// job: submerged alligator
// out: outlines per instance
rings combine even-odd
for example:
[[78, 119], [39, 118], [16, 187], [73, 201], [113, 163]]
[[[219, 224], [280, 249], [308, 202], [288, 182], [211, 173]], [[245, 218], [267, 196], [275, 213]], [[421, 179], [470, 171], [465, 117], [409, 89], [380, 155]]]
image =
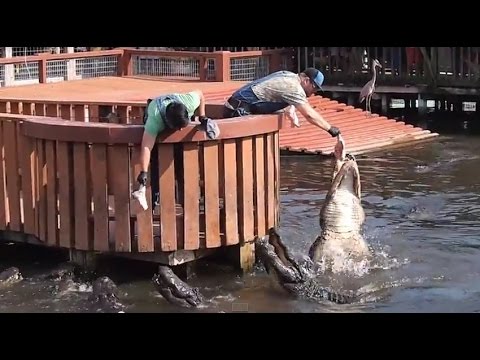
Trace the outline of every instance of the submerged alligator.
[[[270, 229], [268, 236], [260, 239], [256, 239], [256, 252], [257, 258], [264, 266], [267, 272], [273, 275], [276, 281], [291, 294], [312, 299], [323, 299], [342, 304], [357, 301], [357, 295], [340, 293], [321, 285], [314, 268], [322, 262], [324, 269], [334, 272], [340, 272], [345, 270], [345, 265], [352, 261], [362, 261], [370, 258], [371, 254], [367, 243], [361, 234], [361, 230], [365, 219], [365, 215], [361, 202], [361, 189], [360, 174], [355, 157], [345, 152], [345, 143], [340, 134], [334, 150], [334, 166], [331, 185], [319, 214], [321, 232], [309, 249], [309, 257], [305, 259], [303, 263], [293, 258], [281, 240], [275, 228]], [[193, 288], [178, 278], [169, 267], [160, 267], [159, 274], [154, 277], [153, 281], [165, 299], [174, 304], [186, 306], [198, 306], [203, 300], [197, 288]]]
[[10, 267], [0, 273], [0, 288], [3, 287], [17, 283], [23, 280], [23, 277], [20, 271], [17, 267]]
[[107, 276], [101, 276], [94, 281], [92, 287], [92, 293], [89, 300], [99, 305], [101, 309], [107, 312], [121, 312], [127, 307], [119, 301], [119, 290], [115, 283]]

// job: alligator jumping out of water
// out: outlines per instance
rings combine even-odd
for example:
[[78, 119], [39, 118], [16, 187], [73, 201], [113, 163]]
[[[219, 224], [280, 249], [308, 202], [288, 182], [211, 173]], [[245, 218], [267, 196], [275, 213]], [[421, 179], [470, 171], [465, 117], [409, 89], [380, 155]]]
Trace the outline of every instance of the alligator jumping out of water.
[[[334, 151], [334, 166], [332, 183], [320, 212], [320, 224], [322, 231], [310, 248], [309, 253], [310, 258], [301, 265], [289, 255], [288, 251], [282, 243], [275, 229], [271, 229], [268, 240], [264, 238], [256, 240], [257, 256], [269, 272], [274, 274], [276, 278], [285, 289], [291, 293], [309, 298], [325, 299], [338, 303], [350, 303], [356, 298], [350, 295], [340, 294], [320, 285], [319, 281], [315, 278], [313, 269], [316, 263], [324, 262], [324, 268], [335, 272], [343, 270], [345, 264], [353, 260], [361, 261], [370, 257], [370, 252], [367, 244], [360, 232], [365, 219], [365, 215], [361, 202], [361, 191], [360, 176], [356, 160], [352, 155], [346, 153], [344, 139], [339, 135]], [[196, 306], [201, 303], [202, 299], [198, 289], [192, 288], [177, 277], [169, 267], [160, 267], [159, 275], [154, 276], [153, 281], [166, 300], [174, 304]]]
[[370, 251], [367, 243], [361, 234], [361, 229], [365, 220], [365, 214], [361, 202], [361, 185], [359, 169], [355, 157], [346, 153], [344, 139], [339, 135], [334, 151], [334, 168], [331, 185], [321, 209], [319, 218], [321, 233], [310, 247], [309, 256], [315, 262], [323, 262], [326, 269], [336, 272], [341, 271], [348, 260], [361, 261], [370, 257]]

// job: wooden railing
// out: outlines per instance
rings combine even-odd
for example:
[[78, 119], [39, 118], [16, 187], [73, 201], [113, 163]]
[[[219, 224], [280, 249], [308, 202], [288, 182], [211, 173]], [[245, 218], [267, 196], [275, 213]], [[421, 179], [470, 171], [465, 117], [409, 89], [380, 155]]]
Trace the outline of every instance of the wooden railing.
[[394, 47], [315, 47], [301, 48], [293, 48], [235, 52], [223, 51], [206, 52], [202, 51], [171, 51], [139, 50], [131, 48], [121, 48], [112, 50], [59, 54], [43, 54], [31, 56], [0, 59], [0, 85], [7, 86], [36, 82], [62, 81], [97, 76], [128, 76], [141, 75], [188, 80], [213, 81], [248, 81], [282, 69], [294, 71], [300, 71], [309, 66], [315, 66], [325, 73], [325, 85], [363, 86], [371, 77], [371, 58], [377, 58], [383, 66], [378, 72], [377, 85], [396, 85], [417, 84], [434, 86], [448, 86], [477, 87], [480, 79], [480, 49], [473, 47], [446, 47], [416, 48]]
[[[39, 110], [54, 114], [51, 109], [60, 109], [63, 118], [68, 114], [77, 114], [80, 121], [63, 120], [58, 118], [11, 114], [0, 114], [0, 229], [31, 234], [46, 245], [74, 249], [107, 252], [165, 252], [214, 248], [254, 241], [254, 236], [263, 236], [270, 227], [278, 224], [279, 180], [279, 155], [278, 132], [283, 122], [283, 115], [260, 115], [237, 119], [217, 120], [221, 131], [221, 137], [214, 141], [207, 140], [205, 134], [193, 123], [180, 132], [165, 133], [158, 138], [160, 178], [160, 204], [154, 213], [150, 210], [143, 211], [130, 195], [136, 186], [137, 165], [143, 126], [128, 124], [84, 123], [84, 105], [77, 105], [73, 108], [64, 104], [29, 104], [9, 103], [9, 112]], [[146, 196], [151, 209], [150, 181]], [[219, 113], [215, 106], [208, 106], [207, 111]]]
[[382, 65], [382, 69], [378, 69], [377, 86], [392, 85], [403, 86], [407, 84], [429, 85], [433, 87], [440, 86], [479, 87], [480, 74], [480, 48], [471, 47], [353, 47], [298, 47], [296, 54], [297, 70], [300, 71], [309, 66], [314, 66], [322, 70], [325, 74], [325, 85], [362, 86], [372, 78], [371, 63], [373, 58], [378, 59]]

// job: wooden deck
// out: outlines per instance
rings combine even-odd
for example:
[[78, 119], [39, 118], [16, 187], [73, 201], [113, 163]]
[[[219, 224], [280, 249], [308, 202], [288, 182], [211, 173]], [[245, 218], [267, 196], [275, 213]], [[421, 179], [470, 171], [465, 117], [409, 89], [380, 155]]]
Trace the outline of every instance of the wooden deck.
[[[101, 77], [84, 80], [77, 80], [55, 83], [30, 85], [4, 88], [0, 88], [0, 99], [11, 101], [19, 100], [33, 103], [37, 101], [49, 102], [66, 101], [73, 104], [116, 102], [117, 104], [140, 105], [144, 104], [147, 98], [157, 96], [165, 93], [187, 91], [198, 88], [203, 90], [207, 99], [207, 103], [217, 104], [223, 102], [236, 89], [244, 83], [236, 81], [222, 82], [207, 82], [179, 80], [160, 80], [156, 78], [138, 77]], [[381, 148], [397, 146], [431, 138], [438, 134], [398, 121], [374, 114], [370, 116], [363, 110], [320, 96], [315, 96], [309, 101], [331, 124], [340, 128], [352, 154], [358, 154], [375, 151]], [[280, 131], [280, 149], [292, 152], [328, 155], [333, 149], [334, 141], [329, 135], [306, 121], [303, 117], [299, 115], [301, 128], [286, 127]]]

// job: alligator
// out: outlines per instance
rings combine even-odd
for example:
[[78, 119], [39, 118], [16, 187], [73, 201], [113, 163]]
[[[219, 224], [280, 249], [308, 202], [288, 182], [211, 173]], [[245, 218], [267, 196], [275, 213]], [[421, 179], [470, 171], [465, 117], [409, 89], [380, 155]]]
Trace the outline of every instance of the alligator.
[[125, 305], [122, 304], [119, 299], [119, 291], [115, 283], [107, 276], [102, 276], [93, 281], [92, 291], [92, 295], [90, 296], [90, 300], [95, 303], [98, 303], [103, 310], [109, 312], [121, 312], [125, 309]]
[[294, 296], [317, 300], [323, 299], [340, 304], [345, 304], [355, 302], [357, 297], [353, 294], [342, 293], [333, 290], [320, 284], [319, 280], [315, 273], [313, 261], [307, 257], [301, 262], [293, 257], [289, 251], [282, 242], [280, 236], [275, 228], [270, 228], [268, 236], [257, 238], [255, 244], [257, 260], [262, 263], [266, 270], [281, 287]]
[[[291, 256], [281, 240], [275, 228], [270, 229], [268, 237], [255, 240], [257, 258], [262, 262], [269, 273], [273, 274], [282, 287], [291, 293], [308, 298], [325, 299], [338, 303], [350, 303], [356, 300], [356, 295], [344, 294], [332, 290], [321, 285], [313, 270], [319, 263], [324, 262], [324, 269], [336, 272], [343, 267], [346, 260], [362, 260], [370, 257], [370, 250], [360, 231], [365, 220], [365, 216], [361, 201], [361, 192], [360, 175], [355, 157], [345, 152], [345, 142], [340, 134], [333, 152], [334, 164], [332, 183], [320, 212], [320, 220], [321, 232], [309, 249], [309, 257], [301, 264]], [[168, 266], [160, 266], [158, 275], [154, 275], [153, 281], [164, 298], [171, 303], [183, 306], [197, 306], [204, 300], [197, 288], [193, 288], [178, 278]]]
[[359, 169], [355, 157], [345, 152], [345, 143], [340, 134], [333, 153], [334, 166], [331, 185], [319, 214], [319, 220], [321, 232], [309, 249], [309, 256], [316, 263], [323, 262], [325, 270], [330, 270], [335, 273], [343, 270], [343, 266], [347, 260], [361, 261], [370, 258], [371, 254], [367, 243], [361, 234], [361, 230], [365, 220], [365, 214], [361, 202], [361, 185]]
[[23, 280], [23, 277], [20, 271], [17, 267], [9, 267], [0, 273], [0, 287], [3, 287], [17, 283]]
[[169, 266], [161, 265], [159, 267], [158, 274], [153, 275], [152, 281], [161, 295], [169, 302], [175, 305], [185, 307], [196, 307], [202, 303], [204, 299], [198, 288], [192, 287], [187, 284], [178, 277]]

